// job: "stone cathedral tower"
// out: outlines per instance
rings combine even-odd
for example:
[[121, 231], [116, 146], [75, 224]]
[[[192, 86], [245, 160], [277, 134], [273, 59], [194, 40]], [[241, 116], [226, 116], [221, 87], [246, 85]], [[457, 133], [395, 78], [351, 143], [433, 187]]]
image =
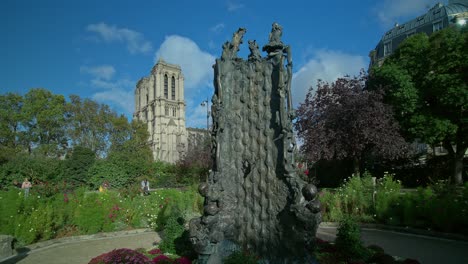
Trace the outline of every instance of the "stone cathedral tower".
[[184, 78], [182, 74], [180, 66], [168, 63], [160, 59], [152, 69], [150, 75], [139, 80], [136, 86], [135, 93], [135, 109], [134, 118], [138, 119], [148, 124], [148, 131], [150, 135], [149, 141], [150, 141], [154, 159], [171, 163], [175, 163], [183, 156], [187, 149], [187, 133], [185, 119], [184, 84]]

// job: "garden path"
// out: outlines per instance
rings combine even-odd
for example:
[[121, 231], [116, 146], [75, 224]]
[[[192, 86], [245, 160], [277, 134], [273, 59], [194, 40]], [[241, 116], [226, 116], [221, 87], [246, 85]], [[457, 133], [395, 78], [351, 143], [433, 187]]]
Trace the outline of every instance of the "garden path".
[[[361, 238], [366, 246], [374, 244], [383, 248], [387, 254], [404, 258], [410, 258], [415, 259], [424, 264], [453, 264], [468, 263], [468, 242], [464, 241], [421, 235], [370, 228], [361, 228]], [[336, 227], [328, 226], [327, 227], [321, 226], [317, 233], [317, 237], [329, 241], [334, 240], [337, 231]]]
[[[80, 264], [87, 263], [94, 257], [117, 248], [151, 248], [155, 242], [159, 242], [161, 237], [155, 232], [146, 232], [148, 231], [129, 234], [124, 233], [106, 237], [87, 236], [88, 238], [77, 240], [74, 239], [67, 242], [54, 244], [44, 247], [37, 248], [6, 261], [2, 264], [11, 264], [15, 263], [24, 264]], [[464, 263], [468, 263], [468, 242], [464, 241], [420, 235], [370, 228], [362, 228], [361, 232], [363, 241], [367, 245], [376, 244], [382, 247], [388, 254], [405, 258], [411, 258], [416, 259], [425, 264], [440, 263], [452, 264]], [[317, 235], [319, 238], [330, 241], [335, 239], [336, 234], [336, 227], [330, 226], [320, 226]]]
[[75, 241], [71, 241], [31, 250], [30, 251], [1, 263], [4, 264], [12, 264], [14, 263], [25, 264], [86, 264], [93, 258], [99, 255], [110, 251], [114, 249], [123, 248], [128, 248], [132, 249], [141, 248], [151, 248], [155, 242], [159, 242], [161, 237], [155, 232], [141, 232], [133, 234], [126, 234], [107, 237], [97, 238], [93, 236], [89, 236], [89, 238]]

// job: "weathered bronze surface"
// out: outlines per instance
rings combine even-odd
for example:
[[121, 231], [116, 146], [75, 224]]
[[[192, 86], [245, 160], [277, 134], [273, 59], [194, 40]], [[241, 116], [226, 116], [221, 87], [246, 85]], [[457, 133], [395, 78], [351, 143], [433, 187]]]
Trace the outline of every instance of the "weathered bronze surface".
[[294, 158], [295, 142], [292, 126], [294, 115], [291, 97], [292, 63], [291, 49], [281, 41], [282, 27], [274, 22], [268, 43], [261, 49], [267, 52], [267, 57], [262, 57], [256, 41], [248, 41], [250, 52], [247, 60], [236, 57], [246, 29], [241, 28], [233, 34], [232, 41], [224, 44], [221, 58], [216, 60], [214, 67], [214, 82], [215, 92], [212, 98], [212, 157], [214, 165], [206, 183], [202, 183], [198, 189], [205, 199], [203, 217], [191, 219], [190, 226], [191, 241], [199, 255], [198, 263], [222, 263], [222, 259], [238, 248], [257, 254], [266, 263], [312, 263], [307, 249], [313, 245], [317, 228], [320, 221], [320, 207], [315, 186], [307, 183], [297, 175]]

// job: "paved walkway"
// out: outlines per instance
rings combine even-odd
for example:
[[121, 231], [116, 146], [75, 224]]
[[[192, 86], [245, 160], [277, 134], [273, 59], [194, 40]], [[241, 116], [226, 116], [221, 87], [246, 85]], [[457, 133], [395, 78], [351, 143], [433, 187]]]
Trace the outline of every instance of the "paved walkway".
[[[1, 263], [4, 264], [11, 264], [15, 263], [24, 264], [86, 264], [93, 258], [99, 255], [110, 251], [114, 249], [123, 248], [128, 248], [132, 249], [143, 248], [147, 249], [152, 247], [156, 243], [160, 241], [160, 238], [156, 232], [140, 231], [135, 232], [121, 232], [111, 233], [108, 237], [104, 234], [91, 236], [84, 236], [76, 238], [63, 239], [63, 241], [58, 241], [49, 245], [32, 245], [32, 247], [37, 247], [36, 249], [32, 249], [17, 256]], [[44, 244], [46, 243], [37, 243]]]
[[[409, 258], [418, 260], [421, 264], [455, 264], [468, 263], [468, 242], [464, 241], [407, 233], [398, 232], [386, 230], [381, 230], [373, 228], [361, 228], [361, 238], [365, 245], [377, 245], [383, 248], [387, 254], [404, 258]], [[336, 227], [325, 227], [321, 226], [317, 233], [317, 237], [329, 241], [335, 240], [336, 232]]]
[[[133, 230], [120, 232], [67, 238], [43, 242], [28, 246], [29, 250], [15, 257], [1, 263], [4, 264], [11, 264], [15, 263], [26, 264], [86, 264], [93, 258], [103, 253], [119, 248], [129, 248], [133, 249], [140, 248], [150, 248], [156, 243], [161, 240], [157, 233], [146, 230]], [[468, 263], [468, 242], [464, 241], [441, 238], [383, 230], [379, 230], [374, 228], [362, 228], [362, 239], [366, 245], [375, 244], [381, 246], [385, 251], [391, 255], [398, 256], [405, 258], [411, 258], [419, 260], [423, 264], [451, 264]], [[331, 241], [336, 237], [336, 227], [330, 226], [321, 226], [316, 234], [319, 238]]]

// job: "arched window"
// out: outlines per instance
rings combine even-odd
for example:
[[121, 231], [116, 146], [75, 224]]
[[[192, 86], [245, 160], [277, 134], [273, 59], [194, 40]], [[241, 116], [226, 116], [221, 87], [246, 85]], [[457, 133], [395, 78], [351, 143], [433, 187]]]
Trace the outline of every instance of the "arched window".
[[167, 100], [168, 98], [168, 77], [166, 73], [164, 76], [164, 95]]
[[175, 80], [174, 76], [172, 76], [171, 85], [171, 94], [172, 100], [175, 100]]
[[177, 114], [176, 108], [173, 108], [173, 116], [176, 117], [176, 112]]
[[169, 108], [167, 107], [165, 107], [165, 114], [166, 116], [169, 115]]

